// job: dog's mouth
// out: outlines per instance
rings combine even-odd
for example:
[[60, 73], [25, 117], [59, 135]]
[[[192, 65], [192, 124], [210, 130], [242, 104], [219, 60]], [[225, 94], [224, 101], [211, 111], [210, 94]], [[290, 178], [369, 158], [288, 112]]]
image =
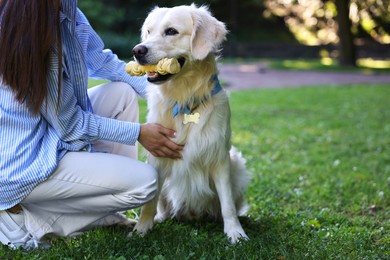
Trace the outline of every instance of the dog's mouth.
[[[154, 71], [152, 72], [148, 72], [147, 75], [147, 80], [152, 83], [157, 84], [161, 83], [169, 79], [172, 76], [177, 74], [167, 74], [163, 75], [158, 73], [159, 72]], [[186, 59], [183, 57], [181, 57], [177, 59], [179, 63], [181, 68], [182, 68], [185, 63]]]

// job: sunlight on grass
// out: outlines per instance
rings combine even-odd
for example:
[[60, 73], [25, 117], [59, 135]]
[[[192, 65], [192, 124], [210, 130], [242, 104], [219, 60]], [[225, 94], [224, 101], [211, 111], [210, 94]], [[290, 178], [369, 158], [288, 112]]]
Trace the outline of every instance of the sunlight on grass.
[[357, 62], [358, 65], [363, 67], [381, 69], [389, 69], [390, 67], [390, 60], [377, 60], [369, 58], [365, 58], [367, 59], [359, 59]]
[[313, 66], [313, 62], [305, 60], [284, 60], [283, 62], [282, 60], [282, 65], [287, 68], [302, 69], [311, 69]]
[[347, 67], [339, 66], [337, 59], [332, 58], [324, 55], [321, 59], [309, 59], [287, 60], [272, 60], [267, 64], [270, 64], [272, 68], [279, 69], [305, 70], [344, 71], [368, 72], [366, 70], [373, 70], [370, 72], [385, 72], [390, 70], [390, 60], [379, 60], [367, 58], [368, 59], [357, 59], [357, 67]]
[[328, 57], [325, 57], [321, 58], [321, 64], [328, 66], [333, 65], [334, 65], [334, 59]]

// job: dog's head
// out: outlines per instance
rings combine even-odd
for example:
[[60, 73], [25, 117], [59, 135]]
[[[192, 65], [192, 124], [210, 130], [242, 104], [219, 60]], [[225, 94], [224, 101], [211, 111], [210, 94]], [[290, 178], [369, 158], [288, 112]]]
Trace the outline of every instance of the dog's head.
[[[133, 54], [138, 63], [142, 65], [153, 64], [157, 64], [160, 59], [167, 58], [177, 58], [181, 66], [185, 66], [186, 62], [190, 62], [204, 59], [211, 53], [216, 52], [226, 36], [227, 32], [225, 25], [212, 16], [207, 7], [196, 7], [194, 4], [189, 6], [179, 6], [171, 8], [161, 8], [157, 7], [150, 12], [142, 27], [141, 36], [142, 42], [133, 48]], [[157, 73], [148, 73], [148, 79], [150, 82], [157, 83], [163, 82], [173, 75], [161, 75]]]

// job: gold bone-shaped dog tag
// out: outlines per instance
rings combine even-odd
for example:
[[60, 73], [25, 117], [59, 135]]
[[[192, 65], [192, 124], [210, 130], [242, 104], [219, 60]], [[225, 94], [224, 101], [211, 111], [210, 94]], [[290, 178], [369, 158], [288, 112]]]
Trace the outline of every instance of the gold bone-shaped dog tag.
[[200, 118], [200, 114], [197, 112], [193, 114], [184, 114], [184, 117], [183, 124], [192, 123], [198, 124], [196, 123], [198, 123]]

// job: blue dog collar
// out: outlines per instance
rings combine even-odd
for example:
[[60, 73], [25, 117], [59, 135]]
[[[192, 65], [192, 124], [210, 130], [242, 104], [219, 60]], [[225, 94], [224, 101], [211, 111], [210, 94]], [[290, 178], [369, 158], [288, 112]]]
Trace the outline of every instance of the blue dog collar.
[[[188, 105], [180, 107], [177, 102], [176, 102], [172, 109], [173, 118], [174, 117], [175, 117], [180, 113], [189, 115], [187, 114], [189, 114], [193, 111], [192, 110]], [[217, 75], [214, 75], [212, 79], [215, 85], [212, 91], [211, 92], [211, 96], [213, 96], [220, 92], [223, 89], [220, 83]], [[203, 101], [207, 98], [204, 98], [194, 103], [199, 104]]]

